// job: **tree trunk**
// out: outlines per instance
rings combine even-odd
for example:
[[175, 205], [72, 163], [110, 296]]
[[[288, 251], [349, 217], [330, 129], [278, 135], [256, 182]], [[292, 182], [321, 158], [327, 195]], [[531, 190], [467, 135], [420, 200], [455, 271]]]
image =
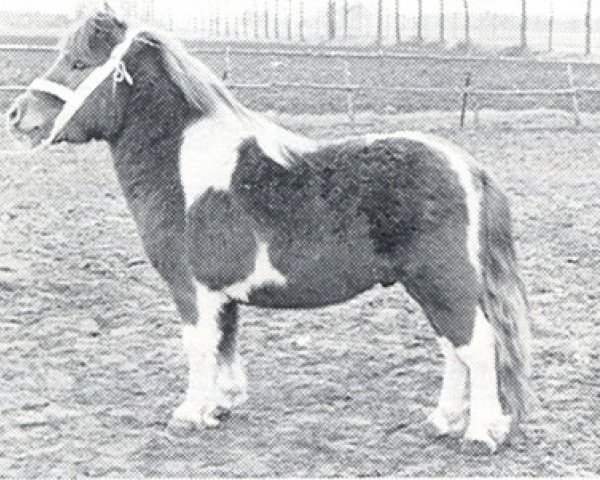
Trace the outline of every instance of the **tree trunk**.
[[377, 21], [377, 46], [381, 47], [383, 43], [383, 0], [378, 0]]
[[299, 0], [299, 37], [301, 42], [305, 42], [305, 38], [304, 25], [305, 25], [304, 16], [305, 12], [304, 11], [304, 0]]
[[423, 42], [423, 0], [418, 0], [418, 8], [417, 29], [417, 38], [418, 42]]
[[348, 0], [344, 0], [343, 15], [343, 23], [344, 35], [344, 39], [348, 39], [348, 25], [349, 9]]
[[527, 4], [527, 0], [522, 0], [521, 4], [522, 4], [521, 30], [521, 34], [520, 47], [521, 51], [526, 51], [528, 47], [528, 40], [527, 36], [528, 30], [528, 25]]
[[398, 46], [401, 42], [401, 17], [400, 4], [400, 0], [396, 0], [395, 3], [395, 31], [396, 43]]
[[265, 39], [269, 39], [270, 37], [269, 24], [269, 1], [265, 0], [264, 11], [264, 29]]
[[331, 41], [336, 38], [336, 0], [329, 0], [328, 3], [327, 26], [328, 24], [328, 39]]
[[254, 38], [257, 39], [259, 38], [259, 21], [260, 23], [259, 7], [258, 0], [254, 0]]
[[465, 27], [465, 37], [464, 42], [467, 49], [471, 49], [471, 43], [470, 20], [470, 15], [469, 0], [463, 0], [464, 15]]
[[288, 0], [288, 6], [287, 27], [287, 37], [288, 41], [292, 41], [292, 0]]
[[445, 45], [445, 0], [440, 0], [440, 18], [439, 23], [440, 21], [439, 40], [441, 45]]
[[592, 0], [587, 0], [587, 5], [585, 21], [586, 34], [586, 38], [585, 55], [591, 55], [591, 48], [592, 26]]
[[555, 15], [554, 8], [554, 0], [550, 0], [550, 6], [549, 23], [548, 28], [549, 26], [548, 37], [548, 50], [549, 52], [553, 52], [554, 30]]
[[275, 0], [274, 17], [274, 35], [277, 40], [280, 38], [279, 25], [279, 19], [280, 21], [279, 14], [279, 9], [280, 5], [279, 4], [279, 0]]

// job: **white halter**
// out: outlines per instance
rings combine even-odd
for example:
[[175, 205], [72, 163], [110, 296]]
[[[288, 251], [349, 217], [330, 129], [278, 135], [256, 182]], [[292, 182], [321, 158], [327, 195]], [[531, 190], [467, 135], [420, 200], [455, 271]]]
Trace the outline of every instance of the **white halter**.
[[115, 85], [124, 81], [130, 85], [134, 83], [124, 64], [123, 58], [140, 32], [140, 30], [133, 30], [127, 34], [124, 40], [114, 48], [108, 60], [103, 64], [93, 70], [89, 75], [75, 90], [44, 78], [35, 79], [29, 86], [27, 91], [38, 91], [45, 92], [57, 97], [65, 102], [62, 109], [56, 117], [51, 133], [46, 139], [35, 148], [22, 151], [3, 151], [7, 153], [27, 153], [36, 152], [49, 146], [56, 138], [61, 131], [82, 106], [95, 89], [112, 74]]

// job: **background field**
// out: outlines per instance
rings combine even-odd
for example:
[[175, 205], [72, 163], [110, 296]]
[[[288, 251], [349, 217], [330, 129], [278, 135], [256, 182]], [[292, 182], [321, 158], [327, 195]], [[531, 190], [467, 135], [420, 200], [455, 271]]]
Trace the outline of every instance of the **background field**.
[[485, 129], [457, 132], [455, 114], [433, 113], [388, 116], [361, 114], [355, 127], [348, 126], [343, 115], [282, 116], [283, 123], [316, 138], [410, 128], [437, 132], [471, 149], [506, 189], [514, 205], [520, 260], [531, 301], [535, 340], [534, 384], [543, 407], [495, 457], [473, 457], [460, 453], [458, 442], [426, 438], [419, 423], [436, 399], [441, 380], [441, 359], [434, 337], [421, 312], [400, 287], [373, 291], [347, 304], [311, 312], [243, 309], [242, 352], [248, 363], [250, 398], [218, 431], [200, 431], [187, 438], [173, 438], [164, 431], [169, 414], [183, 397], [186, 366], [180, 343], [178, 321], [164, 285], [148, 265], [114, 177], [106, 148], [99, 144], [82, 147], [57, 146], [37, 158], [2, 156], [0, 174], [0, 351], [0, 471], [3, 476], [20, 477], [71, 475], [233, 476], [430, 475], [600, 475], [600, 313], [599, 308], [600, 228], [598, 116], [584, 115], [589, 130], [573, 131], [562, 127], [566, 119], [552, 112], [484, 114]]
[[[472, 73], [474, 86], [481, 88], [504, 89], [556, 89], [569, 87], [565, 65], [547, 65], [534, 62], [517, 65], [495, 62], [492, 56], [488, 62], [442, 62], [430, 59], [406, 60], [352, 59], [349, 63], [352, 83], [362, 85], [378, 85], [402, 87], [463, 87], [467, 71]], [[306, 56], [302, 57], [262, 56], [240, 54], [232, 56], [230, 81], [242, 83], [262, 83], [270, 81], [309, 83], [344, 83], [344, 63], [343, 59]], [[321, 114], [343, 112], [346, 108], [346, 94], [342, 92], [271, 88], [236, 91], [244, 103], [257, 110], [275, 110], [280, 112]], [[445, 110], [458, 112], [462, 101], [460, 94], [423, 94], [383, 92], [360, 92], [355, 97], [356, 111], [371, 111], [383, 113], [429, 110]], [[54, 60], [55, 53], [33, 52], [0, 52], [0, 85], [14, 84], [27, 85], [46, 70]], [[532, 96], [510, 97], [480, 97], [478, 101], [480, 107], [504, 110], [538, 108], [571, 109], [571, 97], [546, 97]], [[575, 85], [600, 88], [600, 65], [575, 65], [574, 69]], [[198, 56], [219, 74], [225, 71], [224, 54], [202, 54]], [[581, 99], [581, 110], [593, 112], [600, 110], [600, 95], [584, 94]], [[4, 110], [16, 95], [6, 93], [0, 96], [0, 109]], [[190, 46], [223, 47], [222, 43], [188, 42]], [[246, 44], [251, 48], [257, 44]]]

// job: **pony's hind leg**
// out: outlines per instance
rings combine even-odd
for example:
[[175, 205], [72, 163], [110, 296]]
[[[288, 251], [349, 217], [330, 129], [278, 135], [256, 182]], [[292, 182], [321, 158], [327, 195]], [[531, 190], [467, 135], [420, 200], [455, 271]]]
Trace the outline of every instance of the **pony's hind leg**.
[[497, 448], [507, 437], [510, 429], [511, 419], [510, 415], [504, 415], [499, 398], [496, 359], [496, 341], [493, 329], [481, 310], [478, 307], [470, 342], [456, 349], [458, 356], [468, 366], [470, 383], [470, 411], [469, 424], [465, 434], [465, 440], [474, 443], [483, 445], [494, 453]]
[[468, 368], [459, 357], [454, 346], [448, 339], [439, 336], [438, 341], [445, 360], [444, 373], [439, 401], [437, 406], [427, 418], [427, 423], [432, 427], [434, 435], [458, 435], [463, 433], [467, 426], [468, 416]]

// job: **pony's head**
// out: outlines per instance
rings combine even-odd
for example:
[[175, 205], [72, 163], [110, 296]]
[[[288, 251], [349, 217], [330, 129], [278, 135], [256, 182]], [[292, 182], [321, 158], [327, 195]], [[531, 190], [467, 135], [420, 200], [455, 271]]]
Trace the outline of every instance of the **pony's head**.
[[[119, 133], [127, 116], [132, 98], [153, 91], [163, 96], [163, 105], [175, 91], [188, 106], [200, 114], [214, 109], [217, 102], [242, 115], [246, 111], [235, 100], [218, 79], [206, 66], [189, 55], [179, 42], [162, 33], [148, 29], [134, 31], [110, 11], [102, 11], [85, 18], [62, 40], [58, 57], [50, 69], [39, 79], [35, 80], [25, 93], [18, 97], [7, 112], [8, 129], [17, 137], [26, 137], [36, 146], [53, 133], [52, 142], [84, 143], [92, 139], [109, 139]], [[72, 96], [80, 100], [75, 112], [65, 120], [65, 111], [72, 110]]]
[[[42, 77], [43, 81], [54, 84], [56, 89], [38, 89], [30, 88], [23, 94], [17, 98], [8, 111], [7, 120], [10, 131], [17, 137], [26, 137], [34, 144], [38, 144], [49, 136], [57, 117], [65, 105], [69, 91], [76, 92], [78, 88], [94, 70], [107, 62], [115, 46], [125, 39], [127, 28], [125, 23], [117, 19], [112, 13], [102, 11], [85, 19], [62, 40], [58, 56], [52, 66]], [[113, 85], [114, 78], [109, 76], [90, 93], [77, 111], [53, 141], [66, 141], [76, 143], [82, 143], [94, 138], [105, 138], [110, 135], [118, 128], [123, 109], [123, 95]], [[61, 92], [60, 85], [65, 87]]]
[[136, 29], [127, 25], [109, 9], [84, 18], [62, 41], [58, 57], [50, 69], [40, 78], [34, 81], [23, 95], [17, 98], [7, 113], [8, 127], [15, 137], [26, 137], [34, 145], [60, 142], [83, 143], [93, 139], [118, 140], [129, 126], [137, 126], [146, 140], [153, 144], [161, 135], [174, 134], [175, 126], [197, 117], [208, 115], [221, 116], [224, 122], [236, 122], [248, 136], [255, 136], [269, 156], [281, 164], [288, 164], [293, 158], [292, 153], [312, 149], [315, 143], [284, 130], [245, 108], [227, 89], [221, 80], [204, 64], [190, 55], [180, 42], [169, 35], [153, 29]]

